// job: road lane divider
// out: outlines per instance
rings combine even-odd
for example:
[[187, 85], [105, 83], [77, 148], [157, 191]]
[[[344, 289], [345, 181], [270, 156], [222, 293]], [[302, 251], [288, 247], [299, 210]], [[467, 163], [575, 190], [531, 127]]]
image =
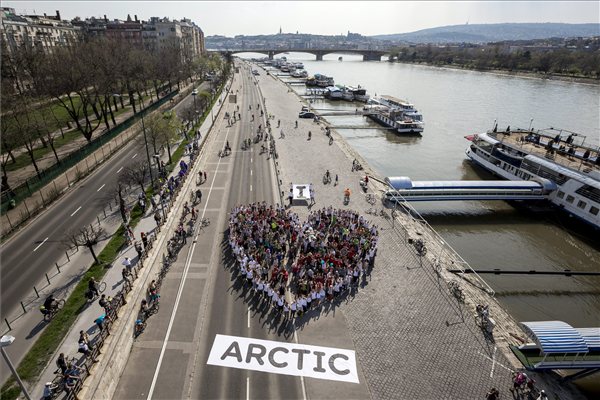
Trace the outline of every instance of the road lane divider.
[[75, 215], [82, 207], [81, 205], [80, 207], [79, 207], [70, 215], [71, 217]]
[[103, 188], [104, 188], [105, 184], [102, 185], [102, 186], [97, 189], [97, 193], [98, 192]]
[[33, 251], [34, 251], [34, 252], [42, 246], [49, 238], [50, 237], [46, 237], [38, 246], [37, 245]]

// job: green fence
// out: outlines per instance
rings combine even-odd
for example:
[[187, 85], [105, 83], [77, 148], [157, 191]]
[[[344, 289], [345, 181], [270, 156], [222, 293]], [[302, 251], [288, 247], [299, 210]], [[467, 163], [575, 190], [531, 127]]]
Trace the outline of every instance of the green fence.
[[55, 164], [50, 167], [40, 171], [40, 174], [30, 178], [18, 186], [12, 189], [13, 193], [3, 192], [1, 198], [1, 203], [0, 212], [3, 214], [8, 210], [10, 201], [14, 199], [15, 205], [31, 195], [32, 193], [48, 184], [55, 178], [84, 159], [112, 139], [133, 125], [143, 116], [155, 110], [178, 94], [179, 90], [174, 90], [165, 96], [144, 109], [126, 119], [126, 120], [97, 137], [84, 146], [70, 154], [60, 160], [60, 164]]

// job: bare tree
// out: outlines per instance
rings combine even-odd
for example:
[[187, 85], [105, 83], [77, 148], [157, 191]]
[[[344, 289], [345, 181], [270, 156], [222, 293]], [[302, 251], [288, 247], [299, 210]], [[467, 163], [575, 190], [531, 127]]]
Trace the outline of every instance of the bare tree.
[[146, 192], [145, 191], [144, 183], [145, 185], [146, 177], [149, 176], [148, 162], [139, 161], [131, 164], [127, 167], [125, 169], [123, 172], [124, 181], [131, 184], [136, 184], [140, 186], [142, 192]]
[[100, 263], [99, 262], [94, 249], [94, 246], [98, 244], [102, 237], [104, 233], [104, 229], [99, 226], [90, 225], [79, 229], [71, 231], [67, 234], [68, 236], [67, 241], [77, 247], [81, 246], [86, 247], [89, 249], [96, 263]]

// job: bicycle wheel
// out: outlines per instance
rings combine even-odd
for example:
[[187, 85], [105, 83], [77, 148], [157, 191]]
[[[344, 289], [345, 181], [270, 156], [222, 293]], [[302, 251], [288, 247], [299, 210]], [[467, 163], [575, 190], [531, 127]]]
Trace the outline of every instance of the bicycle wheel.
[[53, 314], [52, 312], [48, 311], [43, 316], [43, 320], [46, 322], [50, 322], [52, 320]]
[[99, 293], [103, 293], [106, 289], [107, 285], [104, 281], [100, 283], [98, 289]]
[[56, 305], [57, 309], [61, 309], [63, 308], [65, 304], [65, 300], [63, 299], [61, 299], [56, 301]]

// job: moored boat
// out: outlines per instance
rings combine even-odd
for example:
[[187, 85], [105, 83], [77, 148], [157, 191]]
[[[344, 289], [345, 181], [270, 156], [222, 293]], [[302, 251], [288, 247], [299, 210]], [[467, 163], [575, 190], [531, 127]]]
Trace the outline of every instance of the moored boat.
[[394, 129], [397, 133], [404, 134], [421, 134], [424, 129], [424, 123], [422, 115], [414, 107], [411, 103], [399, 99], [392, 96], [383, 95], [369, 100], [365, 110], [372, 111], [366, 116], [383, 125]]
[[516, 129], [512, 131], [509, 126], [505, 132], [497, 132], [496, 128], [489, 132], [466, 136], [471, 143], [466, 150], [466, 155], [471, 161], [496, 175], [508, 180], [535, 180], [541, 178], [550, 180], [557, 185], [557, 190], [550, 193], [548, 200], [560, 209], [582, 220], [596, 228], [600, 228], [600, 148], [584, 146], [585, 136], [552, 128], [537, 131]]

